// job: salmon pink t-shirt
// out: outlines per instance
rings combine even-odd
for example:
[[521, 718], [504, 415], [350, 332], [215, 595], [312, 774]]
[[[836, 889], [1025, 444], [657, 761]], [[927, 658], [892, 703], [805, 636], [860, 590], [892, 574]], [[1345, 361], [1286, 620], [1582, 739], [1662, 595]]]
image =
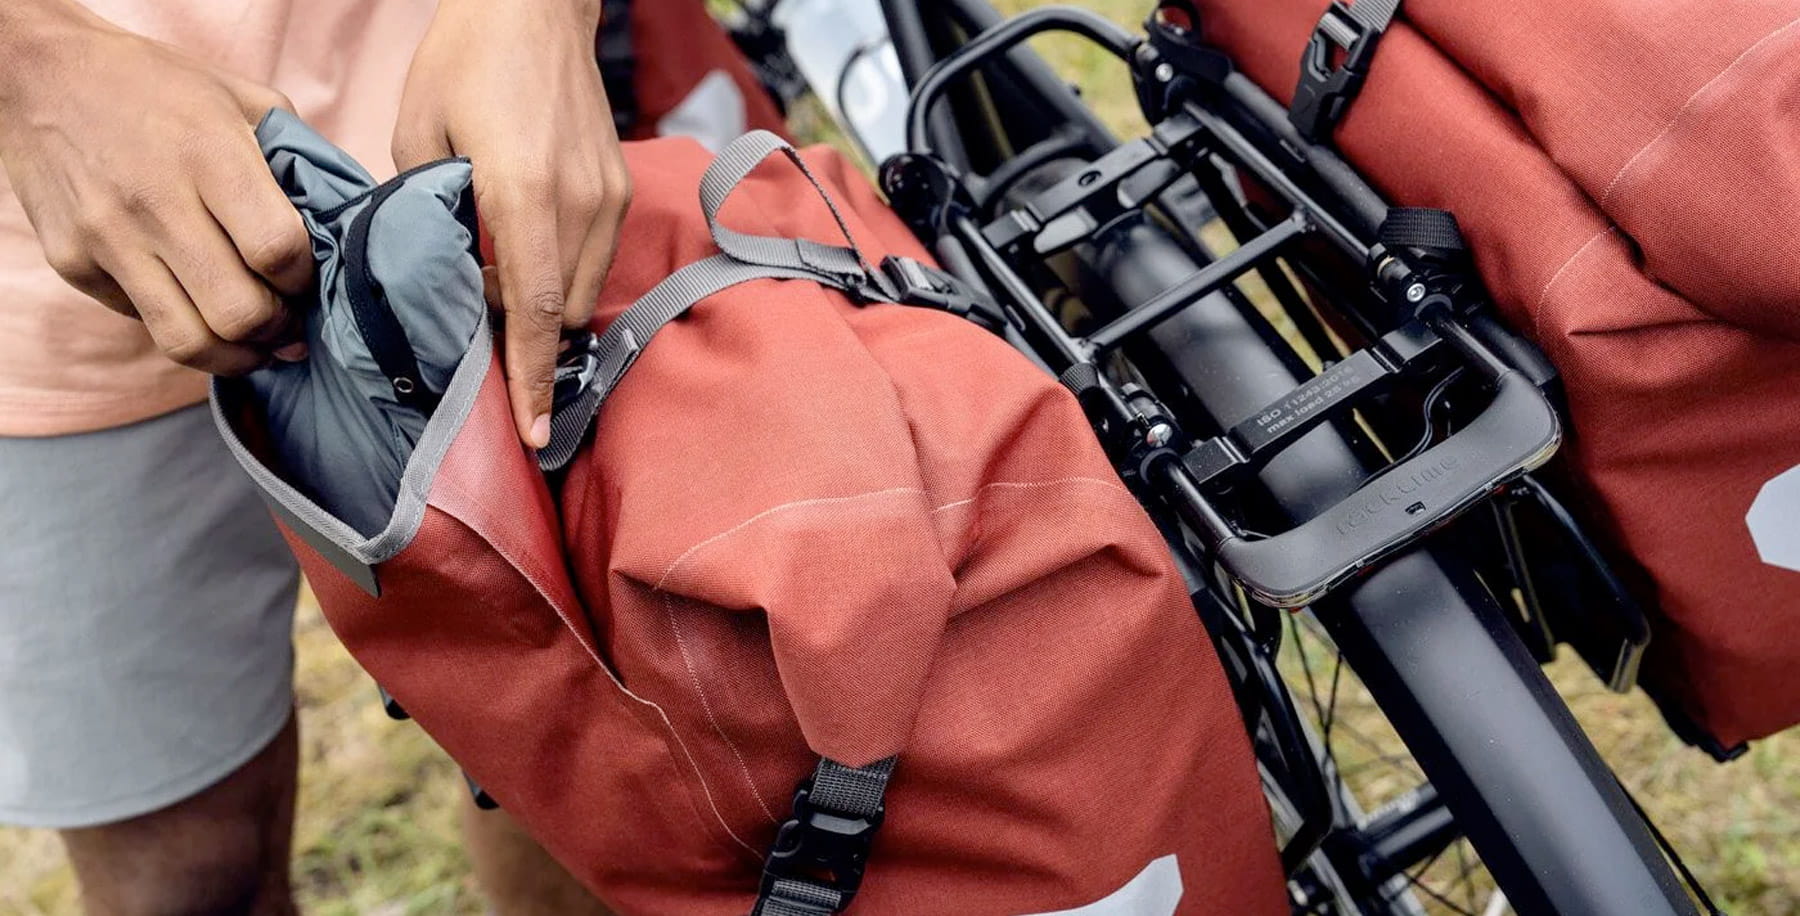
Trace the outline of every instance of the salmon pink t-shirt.
[[[85, 0], [85, 6], [122, 28], [181, 47], [202, 61], [283, 91], [301, 116], [381, 178], [393, 173], [389, 144], [407, 66], [436, 6], [433, 0]], [[206, 377], [162, 357], [141, 323], [116, 314], [68, 286], [50, 267], [4, 174], [0, 172], [0, 437], [61, 435], [118, 426], [199, 402], [205, 398]]]

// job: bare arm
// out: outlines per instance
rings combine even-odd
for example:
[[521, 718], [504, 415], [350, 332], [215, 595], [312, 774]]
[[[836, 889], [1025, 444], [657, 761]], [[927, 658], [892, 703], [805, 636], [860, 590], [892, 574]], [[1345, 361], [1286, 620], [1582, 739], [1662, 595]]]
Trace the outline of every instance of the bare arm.
[[118, 29], [69, 0], [6, 0], [0, 9], [0, 151], [4, 167], [53, 267], [72, 285], [118, 312], [141, 318], [160, 347], [178, 362], [213, 373], [236, 374], [256, 368], [276, 355], [295, 360], [304, 354], [291, 318], [276, 293], [303, 291], [312, 272], [311, 245], [296, 212], [274, 182], [253, 137], [254, 124], [272, 107], [290, 107], [281, 94], [210, 67], [169, 46]]

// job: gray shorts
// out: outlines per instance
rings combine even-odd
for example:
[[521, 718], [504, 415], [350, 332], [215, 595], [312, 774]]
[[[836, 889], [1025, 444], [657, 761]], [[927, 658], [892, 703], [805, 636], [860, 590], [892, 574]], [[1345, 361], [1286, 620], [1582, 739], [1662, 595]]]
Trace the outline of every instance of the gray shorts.
[[232, 772], [266, 746], [287, 721], [292, 703], [291, 625], [298, 578], [296, 566], [245, 475], [230, 457], [203, 404], [132, 425], [99, 432], [51, 438], [0, 438], [0, 823], [63, 828], [117, 822], [186, 799]]

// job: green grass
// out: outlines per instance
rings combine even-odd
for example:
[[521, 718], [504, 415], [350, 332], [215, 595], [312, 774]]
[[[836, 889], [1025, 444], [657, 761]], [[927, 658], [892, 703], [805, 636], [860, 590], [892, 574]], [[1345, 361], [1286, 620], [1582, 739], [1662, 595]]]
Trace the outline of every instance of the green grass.
[[[294, 877], [306, 911], [319, 914], [471, 914], [483, 911], [457, 839], [456, 812], [464, 789], [456, 769], [414, 725], [388, 721], [376, 703], [372, 684], [337, 644], [309, 600], [303, 601], [296, 632], [303, 759]], [[1800, 734], [1790, 733], [1756, 744], [1745, 758], [1723, 767], [1678, 742], [1642, 695], [1611, 695], [1578, 662], [1567, 656], [1550, 666], [1550, 675], [1604, 755], [1730, 912], [1760, 916], [1800, 913]], [[0, 827], [0, 916], [61, 916], [77, 912], [76, 891], [53, 834]], [[1035, 46], [1082, 87], [1107, 123], [1125, 137], [1143, 132], [1117, 63], [1103, 52], [1070, 40], [1051, 39]], [[1143, 0], [1088, 0], [1085, 4], [1134, 27], [1147, 4]], [[1349, 716], [1378, 732], [1379, 717], [1358, 687], [1351, 683], [1341, 695]], [[1012, 11], [1038, 4], [1005, 0], [999, 5]]]

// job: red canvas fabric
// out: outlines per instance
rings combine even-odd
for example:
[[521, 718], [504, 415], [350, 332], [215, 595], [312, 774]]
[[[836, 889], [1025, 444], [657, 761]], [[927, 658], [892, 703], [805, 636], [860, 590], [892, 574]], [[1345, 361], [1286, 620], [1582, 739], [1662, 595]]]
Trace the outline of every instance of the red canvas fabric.
[[[1116, 477], [1070, 394], [994, 336], [948, 314], [897, 305], [860, 306], [812, 282], [759, 280], [714, 295], [660, 332], [600, 411], [595, 434], [554, 493], [512, 432], [500, 368], [490, 365], [472, 412], [429, 486], [425, 521], [408, 546], [377, 568], [382, 596], [373, 598], [296, 536], [291, 539], [332, 626], [359, 661], [467, 771], [609, 905], [633, 916], [744, 916], [755, 894], [762, 860], [802, 778], [822, 754], [852, 766], [899, 754], [883, 825], [853, 914], [1024, 914], [1079, 907], [1110, 895], [1156, 860], [1174, 856], [1183, 888], [1178, 914], [1278, 914], [1286, 910], [1274, 839], [1243, 725], [1215, 655], [1156, 528]], [[675, 269], [715, 252], [695, 195], [710, 155], [689, 140], [627, 144], [637, 192], [595, 321], [598, 328]], [[831, 240], [836, 225], [807, 182], [787, 164], [765, 164], [726, 206], [725, 221], [741, 231]], [[841, 157], [809, 153], [869, 256], [925, 253]]]
[[[1507, 319], [1536, 338], [1565, 376], [1575, 425], [1568, 458], [1604, 511], [1603, 525], [1650, 571], [1661, 616], [1644, 676], [1728, 746], [1800, 722], [1800, 573], [1762, 562], [1744, 519], [1762, 485], [1800, 462], [1800, 170], [1800, 130], [1791, 114], [1800, 95], [1800, 3], [1795, 0], [1584, 0], [1475, 4], [1444, 0], [1408, 0], [1377, 54], [1367, 85], [1334, 138], [1341, 151], [1393, 201], [1454, 210], [1476, 252], [1478, 265]], [[1300, 52], [1326, 4], [1321, 0], [1199, 0], [1206, 38], [1230, 52], [1248, 75], [1283, 101], [1292, 98]]]

